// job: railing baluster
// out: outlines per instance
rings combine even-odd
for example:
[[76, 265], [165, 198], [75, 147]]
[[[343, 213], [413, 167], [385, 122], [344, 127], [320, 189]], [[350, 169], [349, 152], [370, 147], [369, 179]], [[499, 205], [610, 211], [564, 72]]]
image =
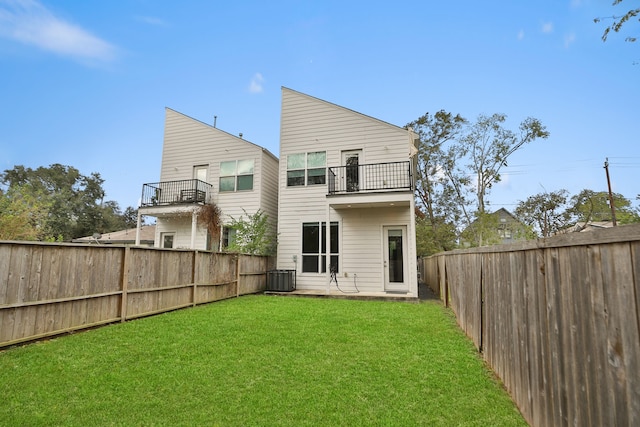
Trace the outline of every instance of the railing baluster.
[[150, 206], [179, 204], [186, 203], [205, 203], [212, 188], [212, 185], [203, 181], [195, 179], [188, 180], [168, 181], [163, 182], [143, 184], [141, 207]]
[[[412, 190], [413, 186], [410, 162], [407, 161], [403, 162], [397, 162], [370, 164], [362, 164], [357, 166], [357, 175], [353, 169], [356, 166], [337, 166], [328, 168], [329, 181], [328, 190], [328, 194], [337, 194], [357, 192], [362, 192], [403, 190]], [[340, 180], [335, 178], [340, 176]]]

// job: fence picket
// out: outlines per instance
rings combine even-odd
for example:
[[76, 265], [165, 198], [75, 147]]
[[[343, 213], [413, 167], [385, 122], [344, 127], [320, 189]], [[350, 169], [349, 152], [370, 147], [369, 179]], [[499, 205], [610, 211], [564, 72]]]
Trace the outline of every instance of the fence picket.
[[95, 246], [33, 242], [0, 242], [0, 347], [80, 329], [143, 316], [261, 291], [266, 288], [266, 268], [273, 264], [265, 257], [204, 252], [109, 245]]
[[[531, 426], [557, 426], [566, 425], [599, 426], [604, 425], [631, 426], [640, 424], [640, 291], [640, 225], [635, 224], [586, 233], [574, 233], [526, 243], [445, 252], [423, 259], [422, 272], [428, 286], [439, 293], [441, 299], [450, 305], [462, 329], [472, 338], [477, 326], [478, 311], [481, 317], [481, 346], [475, 338], [475, 344], [494, 371], [501, 379]], [[480, 304], [472, 298], [477, 285], [476, 273], [463, 269], [476, 269], [481, 272], [482, 297]], [[484, 256], [481, 264], [474, 262], [478, 254]]]

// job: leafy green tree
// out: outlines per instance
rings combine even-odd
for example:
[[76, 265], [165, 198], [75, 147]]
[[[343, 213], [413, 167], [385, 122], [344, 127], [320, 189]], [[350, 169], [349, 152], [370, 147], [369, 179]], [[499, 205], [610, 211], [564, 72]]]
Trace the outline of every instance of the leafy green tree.
[[[571, 198], [571, 212], [577, 222], [608, 221], [612, 221], [612, 214], [610, 205], [608, 192], [603, 191], [597, 192], [585, 189]], [[614, 192], [613, 197], [616, 215], [616, 222], [619, 224], [635, 223], [640, 222], [640, 216], [636, 210], [631, 206], [631, 201], [622, 195]]]
[[462, 157], [466, 156], [468, 170], [473, 173], [476, 196], [476, 206], [479, 216], [484, 215], [486, 208], [486, 197], [494, 184], [501, 181], [500, 170], [505, 167], [510, 156], [525, 145], [539, 138], [546, 139], [550, 134], [539, 120], [534, 118], [527, 118], [519, 126], [519, 133], [503, 128], [507, 115], [497, 113], [490, 116], [480, 115], [476, 123], [472, 125], [462, 140], [458, 148]]
[[[124, 228], [133, 228], [137, 227], [138, 210], [130, 206], [125, 209], [125, 210], [122, 214], [122, 219], [124, 224]], [[144, 226], [144, 216], [142, 219], [142, 223]]]
[[417, 254], [419, 257], [432, 255], [439, 252], [451, 250], [457, 248], [457, 234], [454, 223], [443, 222], [435, 225], [431, 223], [429, 218], [423, 215], [417, 216], [416, 221], [416, 238]]
[[477, 213], [476, 219], [467, 227], [462, 232], [460, 238], [463, 246], [468, 247], [474, 247], [501, 244], [502, 238], [499, 234], [499, 217], [485, 212], [483, 213]]
[[[606, 41], [611, 31], [618, 32], [621, 30], [624, 25], [630, 21], [640, 21], [637, 17], [640, 15], [640, 8], [635, 8], [627, 11], [624, 15], [618, 16], [614, 16], [602, 18], [595, 18], [593, 22], [598, 23], [605, 19], [612, 19], [613, 23], [605, 28], [602, 36], [602, 40]], [[625, 41], [632, 42], [637, 41], [637, 37], [633, 36], [625, 37]], [[614, 6], [619, 5], [624, 0], [614, 0], [612, 4]]]
[[450, 146], [460, 134], [467, 120], [462, 117], [442, 110], [432, 115], [427, 113], [405, 126], [414, 130], [418, 137], [417, 169], [415, 179], [415, 193], [417, 205], [417, 235], [419, 251], [422, 255], [453, 249], [457, 238], [455, 225], [458, 221], [466, 204], [460, 199], [465, 197], [454, 185], [458, 183], [467, 184], [462, 173], [456, 180], [450, 178], [453, 173], [457, 176], [459, 171], [451, 163], [451, 159], [448, 155]]
[[229, 245], [228, 250], [234, 252], [257, 255], [274, 255], [277, 243], [277, 237], [270, 225], [268, 215], [261, 210], [253, 214], [248, 214], [243, 209], [246, 219], [242, 215], [237, 219], [232, 217], [232, 221], [230, 225], [236, 232], [234, 241]]
[[540, 193], [529, 197], [524, 201], [519, 202], [514, 212], [515, 216], [522, 222], [534, 228], [540, 237], [548, 237], [557, 233], [571, 224], [572, 215], [569, 209], [568, 200], [569, 194], [567, 190], [563, 189], [557, 191]]
[[33, 195], [22, 187], [17, 186], [9, 189], [6, 193], [0, 190], [0, 240], [42, 240], [46, 237], [43, 233], [44, 227], [48, 214], [48, 205], [40, 198]]
[[64, 240], [91, 235], [96, 232], [103, 233], [125, 228], [117, 202], [104, 202], [105, 193], [102, 187], [104, 181], [97, 172], [86, 176], [81, 174], [77, 168], [54, 163], [48, 167], [29, 168], [19, 165], [0, 174], [0, 182], [7, 188], [6, 197], [21, 197], [25, 200], [40, 200], [47, 210], [47, 216], [37, 227], [38, 240]]
[[[519, 126], [518, 132], [505, 128], [506, 114], [480, 115], [475, 123], [471, 124], [461, 116], [441, 111], [433, 115], [427, 114], [408, 124], [419, 135], [416, 193], [417, 204], [426, 217], [420, 232], [424, 234], [429, 226], [429, 236], [438, 239], [440, 247], [445, 251], [452, 240], [449, 231], [454, 230], [457, 235], [474, 223], [474, 227], [466, 233], [466, 242], [478, 246], [496, 240], [493, 217], [486, 215], [487, 198], [493, 185], [501, 180], [500, 172], [512, 154], [534, 140], [547, 138], [550, 134], [538, 119], [526, 118]], [[469, 238], [475, 239], [472, 243]]]

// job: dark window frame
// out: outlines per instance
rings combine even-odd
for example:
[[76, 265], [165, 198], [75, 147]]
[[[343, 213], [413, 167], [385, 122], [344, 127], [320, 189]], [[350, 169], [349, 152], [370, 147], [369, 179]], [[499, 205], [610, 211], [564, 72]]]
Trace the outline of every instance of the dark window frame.
[[[326, 258], [327, 254], [326, 239], [326, 221], [319, 221], [317, 222], [306, 222], [302, 224], [302, 240], [301, 244], [302, 260], [302, 273], [326, 273]], [[330, 224], [330, 246], [329, 254], [331, 258], [330, 263], [330, 267], [335, 269], [336, 274], [339, 270], [339, 259], [340, 255], [339, 250], [339, 223], [333, 220]]]

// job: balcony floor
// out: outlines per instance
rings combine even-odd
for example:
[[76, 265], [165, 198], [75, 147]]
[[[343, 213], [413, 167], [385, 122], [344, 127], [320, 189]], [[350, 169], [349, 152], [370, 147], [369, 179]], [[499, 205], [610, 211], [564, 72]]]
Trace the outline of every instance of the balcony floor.
[[362, 208], [389, 207], [410, 207], [414, 196], [412, 191], [404, 191], [400, 192], [364, 193], [352, 193], [329, 195], [326, 196], [329, 205], [335, 209]]

